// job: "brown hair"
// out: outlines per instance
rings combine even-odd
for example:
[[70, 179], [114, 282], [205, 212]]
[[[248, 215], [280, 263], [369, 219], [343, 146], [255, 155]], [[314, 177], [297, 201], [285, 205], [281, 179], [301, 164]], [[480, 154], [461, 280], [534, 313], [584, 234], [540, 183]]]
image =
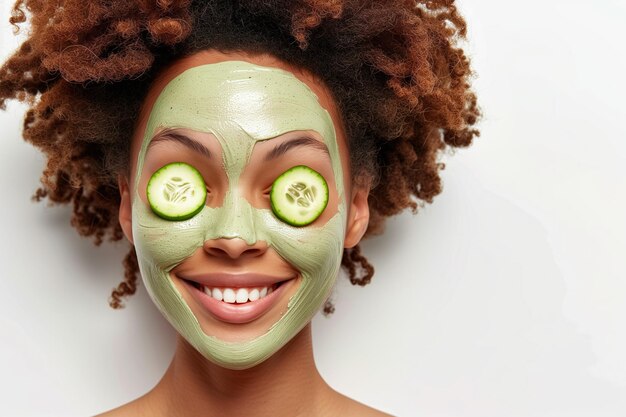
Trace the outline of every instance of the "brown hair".
[[[101, 2], [92, 0], [17, 0], [10, 21], [16, 26], [29, 20], [30, 28], [27, 39], [0, 69], [0, 104], [4, 109], [6, 99], [17, 99], [31, 104], [24, 121], [23, 137], [46, 154], [47, 164], [34, 199], [73, 204], [72, 224], [82, 236], [92, 236], [97, 246], [105, 240], [116, 241], [123, 238], [117, 215], [120, 198], [115, 178], [128, 170], [130, 139], [146, 91], [160, 68], [173, 60], [206, 48], [270, 53], [287, 62], [306, 69], [323, 80], [332, 93], [344, 119], [354, 180], [365, 174], [375, 179], [369, 199], [371, 218], [366, 236], [381, 231], [384, 219], [407, 208], [417, 211], [418, 203], [430, 202], [441, 190], [439, 153], [447, 147], [466, 147], [478, 133], [473, 127], [480, 114], [469, 84], [471, 65], [457, 42], [466, 35], [466, 24], [451, 0], [179, 0]], [[374, 270], [357, 247], [345, 251], [342, 262], [353, 284], [364, 285], [370, 281]], [[138, 270], [136, 255], [132, 248], [124, 260], [125, 278], [112, 293], [110, 303], [114, 308], [122, 307], [121, 297], [135, 293]]]

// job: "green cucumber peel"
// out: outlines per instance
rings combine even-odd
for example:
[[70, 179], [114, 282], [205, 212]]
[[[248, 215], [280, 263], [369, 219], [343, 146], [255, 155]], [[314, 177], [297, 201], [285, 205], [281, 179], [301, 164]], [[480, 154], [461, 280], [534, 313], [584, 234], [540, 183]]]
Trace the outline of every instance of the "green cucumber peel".
[[155, 171], [148, 182], [146, 191], [149, 204], [154, 213], [164, 219], [172, 221], [181, 221], [189, 219], [199, 213], [205, 205], [207, 192], [205, 183], [201, 174], [195, 167], [183, 162], [172, 162]]
[[291, 168], [284, 172], [274, 181], [270, 193], [270, 202], [273, 213], [282, 221], [292, 226], [301, 227], [312, 223], [320, 216], [328, 204], [329, 192], [327, 183], [322, 175], [308, 166], [300, 165]]

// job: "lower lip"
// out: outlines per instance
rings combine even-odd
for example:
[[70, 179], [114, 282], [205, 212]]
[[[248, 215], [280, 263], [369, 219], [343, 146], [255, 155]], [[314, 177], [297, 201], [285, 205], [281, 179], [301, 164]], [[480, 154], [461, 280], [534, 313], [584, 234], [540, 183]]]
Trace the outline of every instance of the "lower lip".
[[277, 288], [263, 298], [257, 300], [239, 304], [220, 301], [209, 296], [189, 282], [182, 281], [189, 288], [193, 297], [212, 315], [219, 320], [227, 323], [240, 324], [248, 323], [260, 317], [272, 308], [278, 301], [285, 290], [295, 279], [283, 283]]

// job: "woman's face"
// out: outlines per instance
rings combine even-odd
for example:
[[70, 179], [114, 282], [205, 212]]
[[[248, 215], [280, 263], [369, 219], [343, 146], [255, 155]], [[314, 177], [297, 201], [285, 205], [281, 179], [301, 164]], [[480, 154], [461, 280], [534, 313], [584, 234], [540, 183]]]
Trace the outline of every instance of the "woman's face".
[[[150, 89], [132, 143], [130, 189], [123, 183], [120, 221], [126, 234], [135, 246], [144, 283], [157, 307], [184, 338], [209, 360], [231, 369], [247, 368], [262, 362], [291, 340], [311, 319], [328, 297], [336, 279], [344, 247], [354, 246], [364, 233], [368, 218], [366, 189], [352, 190], [346, 142], [339, 115], [328, 90], [312, 76], [267, 55], [253, 56], [241, 53], [223, 53], [210, 50], [179, 60], [165, 70]], [[150, 178], [160, 167], [173, 162], [184, 162], [196, 168], [203, 177], [207, 191], [206, 204], [198, 214], [184, 221], [167, 220], [155, 214], [148, 203], [146, 189]], [[329, 193], [328, 204], [317, 219], [304, 227], [295, 227], [279, 219], [271, 210], [269, 192], [275, 179], [296, 165], [304, 165], [318, 172], [327, 182]]]

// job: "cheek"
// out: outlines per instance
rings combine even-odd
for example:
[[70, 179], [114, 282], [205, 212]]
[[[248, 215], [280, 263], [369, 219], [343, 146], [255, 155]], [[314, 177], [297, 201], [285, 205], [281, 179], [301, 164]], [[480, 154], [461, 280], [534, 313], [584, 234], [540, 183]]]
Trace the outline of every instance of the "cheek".
[[282, 327], [300, 329], [311, 319], [328, 298], [336, 281], [341, 263], [343, 251], [343, 239], [344, 211], [340, 208], [339, 212], [334, 216], [322, 227], [312, 227], [296, 228], [277, 224], [271, 225], [277, 219], [268, 219], [271, 228], [275, 228], [272, 237], [272, 245], [279, 255], [300, 272], [302, 278], [299, 288], [289, 301], [288, 310], [281, 320]]
[[133, 205], [133, 235], [138, 256], [149, 261], [160, 269], [168, 271], [172, 269], [186, 258], [192, 255], [195, 250], [201, 246], [204, 241], [203, 237], [206, 227], [202, 225], [203, 213], [210, 209], [205, 207], [201, 213], [190, 219], [178, 222], [169, 221], [156, 216], [143, 200], [137, 196]]
[[344, 235], [343, 222], [343, 210], [341, 209], [321, 227], [310, 226], [300, 228], [289, 226], [281, 222], [269, 212], [265, 210], [264, 222], [269, 232], [268, 240], [277, 253], [284, 259], [302, 273], [303, 277], [318, 281], [324, 281], [335, 277], [340, 264], [343, 251], [343, 239]]

